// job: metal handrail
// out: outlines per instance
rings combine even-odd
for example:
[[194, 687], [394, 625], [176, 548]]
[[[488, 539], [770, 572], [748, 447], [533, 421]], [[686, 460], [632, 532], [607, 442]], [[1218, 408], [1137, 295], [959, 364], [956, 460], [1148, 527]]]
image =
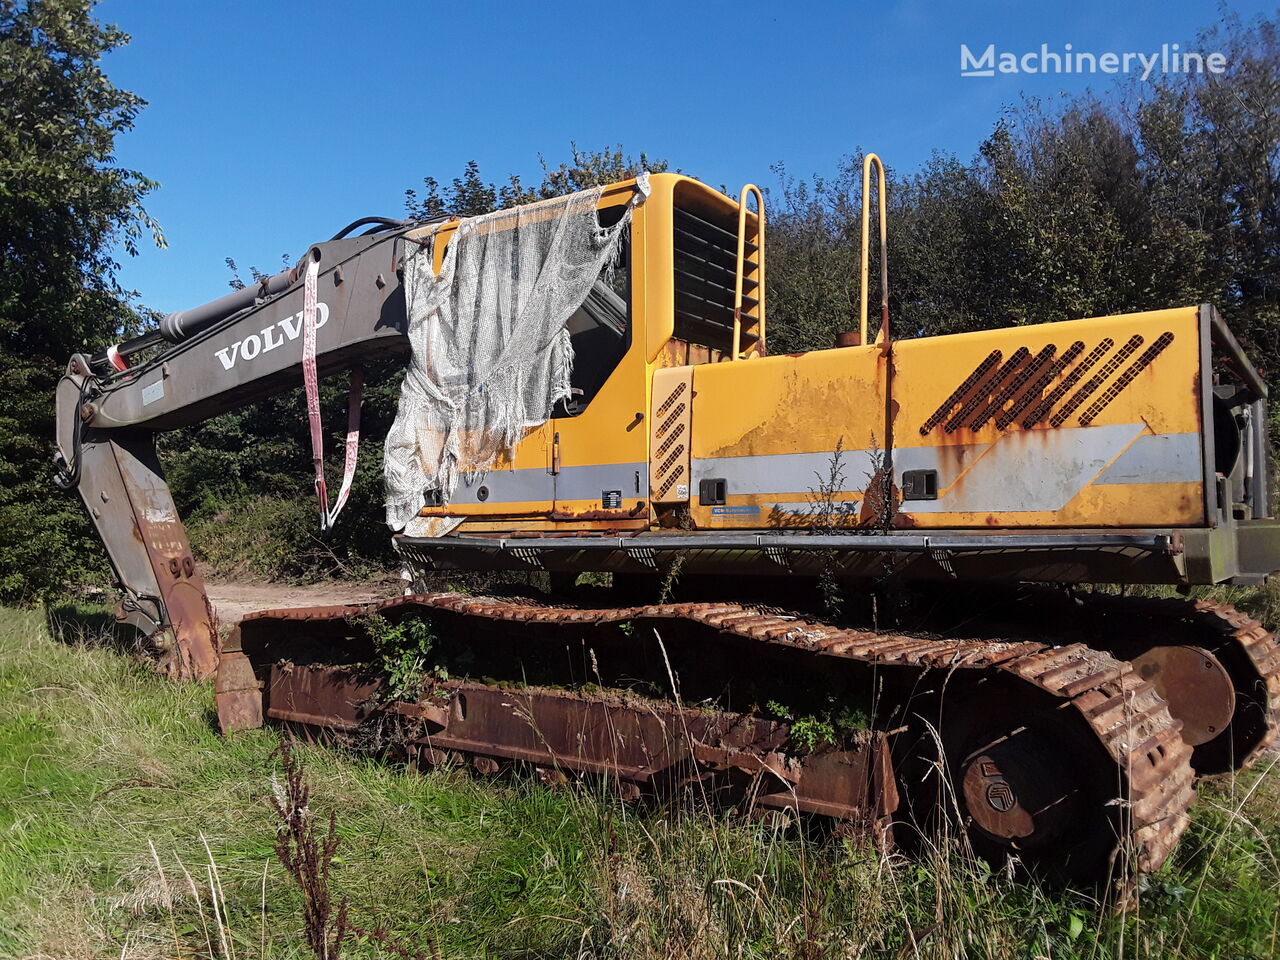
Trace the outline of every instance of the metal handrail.
[[880, 158], [875, 153], [869, 153], [864, 157], [861, 226], [860, 329], [861, 343], [868, 344], [868, 300], [870, 185], [870, 172], [873, 161], [878, 170], [878, 179], [881, 297], [881, 330], [876, 342], [889, 339], [889, 320], [888, 297], [886, 186], [885, 168]]
[[765, 205], [761, 190], [755, 184], [745, 184], [740, 193], [736, 267], [735, 271], [734, 318], [731, 360], [740, 359], [741, 328], [744, 278], [747, 204], [749, 193], [754, 193], [757, 201], [758, 217], [758, 232], [756, 244], [758, 251], [757, 280], [758, 302], [758, 329], [757, 348], [762, 355], [765, 350]]

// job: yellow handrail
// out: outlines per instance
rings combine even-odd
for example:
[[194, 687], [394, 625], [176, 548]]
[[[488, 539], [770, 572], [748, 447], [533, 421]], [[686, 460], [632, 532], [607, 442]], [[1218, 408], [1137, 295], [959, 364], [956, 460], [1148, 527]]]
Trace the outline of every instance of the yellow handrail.
[[746, 184], [740, 192], [735, 283], [734, 319], [731, 360], [740, 359], [741, 319], [744, 279], [747, 203], [749, 193], [754, 193], [757, 201], [758, 215], [758, 275], [757, 279], [758, 305], [758, 339], [759, 353], [763, 355], [765, 348], [765, 206], [761, 190], [755, 184]]
[[860, 341], [864, 345], [868, 343], [868, 300], [870, 185], [870, 172], [873, 161], [878, 170], [878, 179], [881, 297], [881, 330], [876, 342], [883, 338], [887, 341], [889, 337], [887, 250], [886, 182], [884, 165], [876, 154], [869, 153], [864, 157], [861, 229]]

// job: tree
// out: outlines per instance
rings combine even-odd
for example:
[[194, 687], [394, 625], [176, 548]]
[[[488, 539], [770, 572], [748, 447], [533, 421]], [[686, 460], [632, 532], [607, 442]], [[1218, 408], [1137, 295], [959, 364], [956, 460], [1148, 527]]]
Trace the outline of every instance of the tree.
[[[937, 334], [1214, 302], [1264, 367], [1280, 353], [1280, 40], [1275, 19], [1261, 18], [1249, 24], [1227, 15], [1219, 25], [1201, 33], [1196, 48], [1224, 52], [1228, 66], [1224, 74], [1175, 74], [1157, 85], [1135, 82], [1107, 97], [1090, 94], [1049, 103], [1028, 101], [1004, 112], [971, 162], [939, 154], [914, 173], [889, 170], [889, 262], [891, 314], [896, 337]], [[856, 318], [861, 197], [861, 154], [848, 157], [833, 177], [796, 182], [779, 166], [780, 196], [771, 196], [768, 262], [770, 335], [776, 350], [824, 348]]]
[[143, 100], [112, 85], [100, 67], [103, 54], [128, 42], [126, 34], [93, 18], [86, 0], [0, 0], [0, 213], [0, 362], [5, 372], [6, 401], [0, 413], [0, 601], [40, 597], [56, 591], [61, 584], [103, 571], [102, 555], [77, 502], [52, 490], [50, 482], [53, 428], [52, 396], [56, 382], [72, 351], [108, 343], [137, 326], [137, 318], [116, 279], [115, 244], [132, 254], [145, 237], [163, 243], [161, 233], [140, 204], [155, 184], [137, 172], [119, 167], [113, 157], [115, 137], [131, 128]]

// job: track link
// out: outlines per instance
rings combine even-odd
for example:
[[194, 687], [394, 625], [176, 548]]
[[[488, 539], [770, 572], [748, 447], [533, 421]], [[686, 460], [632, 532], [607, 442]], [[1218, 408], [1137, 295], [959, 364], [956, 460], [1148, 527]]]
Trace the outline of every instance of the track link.
[[[1156, 869], [1166, 860], [1187, 824], [1187, 811], [1194, 797], [1190, 752], [1162, 697], [1124, 661], [1081, 644], [1056, 647], [1034, 640], [946, 639], [835, 628], [821, 623], [732, 603], [686, 603], [579, 609], [447, 594], [415, 595], [361, 607], [329, 607], [262, 611], [245, 617], [228, 644], [219, 681], [219, 709], [225, 728], [251, 725], [252, 709], [245, 709], [244, 693], [252, 686], [245, 654], [259, 664], [284, 624], [339, 622], [374, 612], [390, 616], [448, 614], [473, 622], [598, 627], [630, 623], [632, 631], [670, 628], [676, 623], [691, 624], [750, 642], [869, 666], [882, 673], [925, 675], [933, 671], [1006, 678], [1052, 703], [1055, 726], [1071, 726], [1070, 714], [1087, 729], [1096, 748], [1089, 755], [1112, 765], [1101, 777], [1108, 785], [1114, 828], [1108, 862], [1120, 855], [1142, 872]], [[973, 767], [988, 765], [985, 754]]]
[[1275, 632], [1267, 629], [1262, 623], [1231, 605], [1202, 600], [1194, 602], [1198, 618], [1223, 634], [1244, 653], [1257, 672], [1257, 678], [1252, 682], [1258, 687], [1266, 702], [1262, 709], [1266, 730], [1240, 763], [1242, 767], [1250, 765], [1274, 743], [1280, 730], [1280, 647]]
[[[1273, 631], [1230, 604], [1201, 599], [1131, 597], [1092, 593], [1065, 596], [1038, 590], [1022, 600], [1022, 618], [1031, 630], [1048, 615], [1070, 625], [1068, 635], [1124, 660], [1133, 660], [1139, 673], [1154, 679], [1161, 661], [1160, 651], [1180, 648], [1202, 651], [1221, 677], [1215, 684], [1170, 680], [1177, 688], [1155, 681], [1168, 700], [1175, 717], [1185, 710], [1207, 710], [1224, 718], [1212, 735], [1206, 730], [1185, 730], [1194, 746], [1192, 764], [1199, 776], [1219, 775], [1249, 767], [1275, 743], [1280, 727], [1280, 645]], [[1219, 705], [1205, 700], [1216, 696], [1225, 701]], [[1190, 698], [1185, 708], [1179, 700]]]

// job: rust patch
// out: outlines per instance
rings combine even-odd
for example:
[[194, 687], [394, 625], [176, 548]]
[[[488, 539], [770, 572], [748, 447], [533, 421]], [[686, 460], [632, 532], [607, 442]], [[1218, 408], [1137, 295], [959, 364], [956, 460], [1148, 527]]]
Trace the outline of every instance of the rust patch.
[[631, 520], [644, 514], [647, 509], [647, 501], [638, 501], [636, 505], [630, 509], [592, 509], [581, 511], [553, 510], [550, 515], [551, 519], [559, 521], [592, 521]]

